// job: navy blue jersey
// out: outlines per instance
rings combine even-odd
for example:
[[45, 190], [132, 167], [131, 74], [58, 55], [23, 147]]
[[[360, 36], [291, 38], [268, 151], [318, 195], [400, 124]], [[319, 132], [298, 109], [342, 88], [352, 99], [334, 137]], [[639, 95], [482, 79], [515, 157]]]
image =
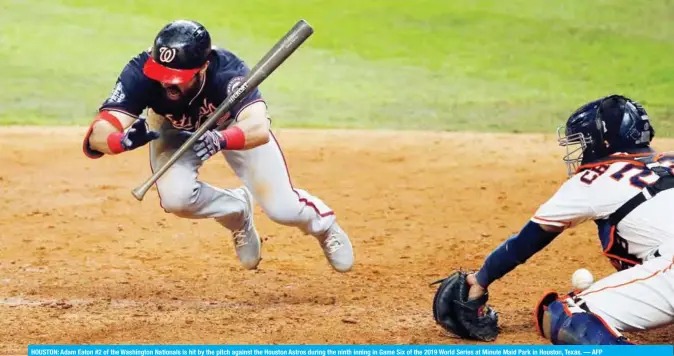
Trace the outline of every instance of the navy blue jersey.
[[[104, 101], [99, 110], [110, 110], [123, 112], [138, 117], [147, 107], [169, 120], [175, 128], [188, 131], [195, 131], [226, 98], [228, 94], [239, 85], [250, 70], [244, 62], [231, 52], [218, 48], [214, 48], [209, 59], [210, 63], [206, 72], [206, 79], [194, 95], [176, 100], [169, 99], [165, 90], [160, 83], [149, 78], [143, 73], [143, 66], [150, 57], [149, 52], [145, 51], [133, 58], [123, 69], [110, 96]], [[263, 100], [257, 87], [221, 118], [218, 123], [234, 119], [243, 108], [254, 102]]]

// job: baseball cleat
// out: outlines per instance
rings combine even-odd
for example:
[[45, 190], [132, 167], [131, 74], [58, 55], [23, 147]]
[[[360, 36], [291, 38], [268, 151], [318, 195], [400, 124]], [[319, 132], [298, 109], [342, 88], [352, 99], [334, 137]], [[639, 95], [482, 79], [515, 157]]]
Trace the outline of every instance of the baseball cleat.
[[347, 234], [343, 231], [336, 221], [330, 227], [324, 234], [317, 237], [325, 255], [332, 267], [337, 271], [342, 272], [346, 272], [350, 270], [354, 262], [353, 249], [351, 243]]
[[247, 204], [247, 208], [244, 213], [245, 215], [245, 220], [241, 228], [232, 232], [232, 237], [237, 256], [245, 269], [255, 269], [258, 265], [261, 259], [261, 241], [258, 233], [255, 228], [253, 216], [254, 212], [253, 196], [246, 187], [243, 187], [238, 189], [242, 191], [242, 192]]

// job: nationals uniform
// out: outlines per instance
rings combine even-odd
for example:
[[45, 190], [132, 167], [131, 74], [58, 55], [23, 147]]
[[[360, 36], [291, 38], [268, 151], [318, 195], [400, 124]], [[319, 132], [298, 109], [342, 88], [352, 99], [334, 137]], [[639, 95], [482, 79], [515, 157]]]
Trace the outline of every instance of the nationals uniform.
[[[349, 271], [353, 262], [353, 252], [348, 236], [337, 224], [334, 212], [320, 199], [292, 185], [284, 157], [277, 141], [269, 130], [269, 141], [250, 149], [224, 147], [223, 133], [210, 130], [199, 140], [212, 139], [207, 142], [214, 151], [221, 151], [226, 161], [245, 186], [237, 189], [222, 189], [198, 180], [198, 170], [209, 156], [190, 149], [178, 159], [156, 183], [162, 208], [167, 212], [187, 219], [212, 218], [234, 232], [234, 242], [238, 252], [246, 243], [245, 236], [251, 244], [243, 265], [247, 268], [255, 268], [260, 260], [260, 242], [252, 222], [252, 195], [269, 217], [277, 223], [298, 228], [305, 233], [316, 237], [332, 267], [341, 272]], [[237, 86], [241, 84], [249, 70], [242, 60], [230, 51], [212, 46], [208, 32], [203, 26], [193, 21], [179, 20], [166, 25], [156, 37], [153, 47], [138, 54], [126, 65], [119, 76], [112, 92], [99, 109], [101, 113], [120, 112], [137, 119], [146, 108], [149, 127], [159, 133], [159, 139], [143, 140], [142, 144], [149, 140], [151, 169], [156, 170], [163, 166], [190, 133], [198, 129]], [[264, 102], [259, 90], [255, 89], [219, 119], [216, 126], [236, 127], [241, 112], [253, 104]], [[173, 95], [179, 92], [170, 86], [177, 83], [195, 83], [185, 96]], [[93, 159], [104, 155], [89, 147], [91, 128], [84, 143], [85, 153]], [[243, 219], [247, 222], [245, 229], [241, 227]], [[111, 147], [120, 145], [116, 140]]]

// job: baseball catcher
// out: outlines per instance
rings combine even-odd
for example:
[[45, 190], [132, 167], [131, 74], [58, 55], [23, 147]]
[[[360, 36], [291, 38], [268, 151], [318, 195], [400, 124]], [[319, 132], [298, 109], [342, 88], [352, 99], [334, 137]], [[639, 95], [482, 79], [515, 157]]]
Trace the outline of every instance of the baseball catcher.
[[488, 287], [544, 248], [563, 232], [588, 221], [595, 221], [604, 254], [616, 268], [616, 272], [592, 284], [584, 290], [575, 290], [565, 296], [553, 291], [545, 293], [534, 309], [537, 330], [541, 336], [553, 344], [612, 345], [633, 344], [621, 332], [653, 329], [674, 323], [674, 221], [674, 154], [656, 152], [650, 147], [655, 131], [643, 106], [626, 96], [610, 95], [590, 102], [577, 109], [558, 130], [559, 144], [566, 148], [565, 161], [570, 178], [536, 212], [518, 233], [501, 244], [490, 254], [476, 273], [457, 272], [440, 284], [433, 303], [435, 320], [446, 329], [464, 338], [489, 341], [497, 336], [497, 314], [487, 306]]

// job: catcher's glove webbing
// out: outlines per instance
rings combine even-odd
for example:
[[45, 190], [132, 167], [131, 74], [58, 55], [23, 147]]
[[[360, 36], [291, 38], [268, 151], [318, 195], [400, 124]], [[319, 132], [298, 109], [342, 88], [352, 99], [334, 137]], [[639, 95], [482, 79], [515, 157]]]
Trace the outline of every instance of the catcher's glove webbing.
[[500, 330], [498, 326], [498, 313], [486, 305], [488, 298], [488, 292], [476, 299], [468, 301], [468, 294], [470, 287], [466, 280], [467, 272], [457, 271], [446, 278], [433, 283], [434, 284], [441, 283], [433, 299], [433, 313], [435, 321], [446, 330], [462, 338], [473, 339], [483, 341], [494, 341]]

